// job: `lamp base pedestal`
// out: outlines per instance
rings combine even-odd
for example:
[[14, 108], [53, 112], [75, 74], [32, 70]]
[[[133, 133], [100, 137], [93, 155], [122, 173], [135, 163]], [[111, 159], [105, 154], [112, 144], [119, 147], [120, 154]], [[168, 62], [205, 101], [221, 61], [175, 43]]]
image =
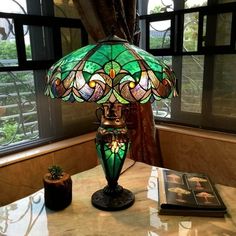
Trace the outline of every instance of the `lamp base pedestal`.
[[122, 191], [119, 192], [115, 194], [110, 194], [105, 192], [104, 189], [101, 189], [97, 191], [92, 195], [91, 200], [93, 206], [101, 210], [110, 211], [115, 211], [122, 210], [128, 208], [133, 205], [133, 204], [135, 200], [134, 194], [130, 191], [122, 188]]

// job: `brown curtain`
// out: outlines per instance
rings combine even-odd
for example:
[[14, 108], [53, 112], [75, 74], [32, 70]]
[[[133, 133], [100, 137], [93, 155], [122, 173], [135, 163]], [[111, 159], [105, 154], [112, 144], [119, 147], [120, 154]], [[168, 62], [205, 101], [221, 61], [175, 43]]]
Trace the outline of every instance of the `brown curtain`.
[[[137, 29], [136, 18], [137, 14], [136, 9], [136, 0], [73, 0], [74, 3], [78, 11], [82, 21], [87, 31], [94, 41], [97, 41], [110, 35], [115, 27], [115, 34], [120, 37], [126, 39], [133, 44], [138, 44], [139, 34]], [[135, 104], [131, 106], [136, 112], [132, 113], [131, 122], [134, 124], [132, 129], [130, 129], [131, 145], [130, 157], [135, 160], [154, 165], [161, 165], [161, 156], [156, 141], [155, 128], [151, 106], [149, 103], [144, 105]]]

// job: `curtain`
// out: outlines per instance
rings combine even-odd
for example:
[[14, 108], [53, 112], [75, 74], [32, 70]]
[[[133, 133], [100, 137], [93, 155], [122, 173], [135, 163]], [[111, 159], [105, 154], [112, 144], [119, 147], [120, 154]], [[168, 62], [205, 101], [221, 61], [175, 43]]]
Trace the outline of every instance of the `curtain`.
[[[119, 37], [127, 39], [130, 43], [138, 45], [139, 37], [140, 33], [139, 33], [136, 20], [137, 20], [136, 1], [137, 0], [73, 0], [81, 18], [81, 20], [89, 34], [95, 42], [110, 35], [114, 32]], [[144, 105], [137, 104], [133, 104], [131, 110], [136, 110], [127, 118], [131, 124], [132, 123], [130, 131], [131, 144], [130, 155], [131, 159], [153, 165], [162, 165], [161, 157], [156, 140], [155, 128], [151, 106], [149, 103]]]

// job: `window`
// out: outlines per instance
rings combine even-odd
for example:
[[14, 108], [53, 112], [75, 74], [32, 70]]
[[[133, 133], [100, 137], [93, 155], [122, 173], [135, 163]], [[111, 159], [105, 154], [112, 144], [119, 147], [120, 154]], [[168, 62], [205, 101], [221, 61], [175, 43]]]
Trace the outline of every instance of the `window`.
[[57, 0], [53, 1], [29, 0], [5, 0], [0, 7], [0, 113], [0, 155], [4, 155], [10, 152], [37, 145], [55, 140], [82, 134], [97, 129], [94, 124], [95, 118], [95, 105], [87, 104], [71, 104], [65, 103], [59, 100], [52, 100], [44, 95], [46, 70], [56, 61], [64, 55], [74, 50], [87, 44], [88, 37], [81, 22], [78, 18], [78, 14], [71, 0], [65, 2]]
[[235, 34], [236, 22], [236, 1], [230, 1], [200, 0], [202, 1], [182, 0], [177, 1], [169, 0], [162, 0], [158, 1], [150, 0], [139, 1], [140, 21], [141, 32], [144, 34], [141, 37], [141, 46], [152, 54], [163, 58], [168, 64], [172, 66], [178, 80], [177, 85], [179, 96], [171, 100], [164, 100], [160, 102], [155, 102], [152, 104], [154, 117], [159, 121], [188, 125], [202, 128], [232, 132], [236, 133], [236, 114], [235, 110], [236, 98], [236, 80], [235, 76], [236, 70], [236, 38]]

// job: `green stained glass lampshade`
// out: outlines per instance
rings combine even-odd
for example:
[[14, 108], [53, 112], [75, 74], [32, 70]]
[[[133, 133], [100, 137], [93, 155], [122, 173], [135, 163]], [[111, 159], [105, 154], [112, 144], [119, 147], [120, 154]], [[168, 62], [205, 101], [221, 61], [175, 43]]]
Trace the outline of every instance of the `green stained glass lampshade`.
[[131, 45], [126, 41], [115, 36], [111, 38], [100, 42], [95, 45], [88, 45], [73, 52], [64, 57], [54, 64], [50, 69], [47, 76], [47, 81], [46, 94], [53, 98], [60, 98], [65, 101], [76, 102], [92, 102], [103, 103], [112, 102], [110, 103], [118, 102], [123, 104], [127, 104], [131, 102], [138, 102], [142, 103], [171, 97], [175, 92], [175, 78], [173, 73], [168, 66], [163, 63], [147, 52], [133, 45]]

